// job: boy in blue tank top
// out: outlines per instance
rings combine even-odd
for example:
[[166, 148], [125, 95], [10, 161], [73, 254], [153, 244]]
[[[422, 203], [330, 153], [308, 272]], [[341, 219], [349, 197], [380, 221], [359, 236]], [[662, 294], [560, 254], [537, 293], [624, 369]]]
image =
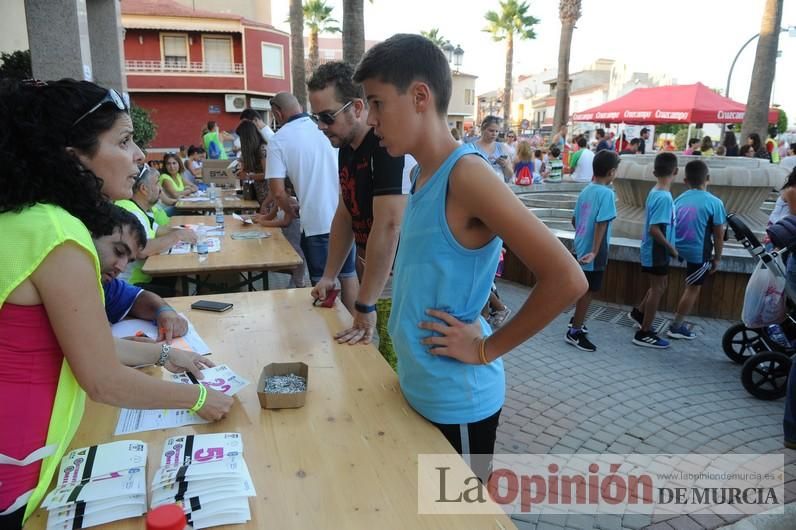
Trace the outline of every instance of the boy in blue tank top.
[[[402, 392], [410, 406], [440, 429], [453, 446], [471, 464], [476, 476], [485, 481], [489, 475], [499, 416], [505, 398], [505, 379], [501, 357], [545, 327], [550, 321], [585, 292], [587, 285], [580, 267], [554, 235], [501, 183], [496, 181], [488, 163], [471, 144], [459, 145], [450, 134], [446, 119], [452, 84], [450, 67], [439, 47], [420, 35], [398, 34], [371, 48], [359, 64], [354, 80], [364, 86], [369, 106], [368, 121], [391, 157], [410, 153], [418, 163], [403, 220], [394, 271], [393, 306], [389, 327], [398, 359], [398, 373]], [[528, 300], [512, 319], [493, 334], [480, 313], [489, 296], [503, 238], [538, 280]]]
[[633, 344], [649, 348], [664, 349], [669, 347], [669, 342], [659, 337], [653, 328], [654, 319], [661, 299], [667, 289], [670, 257], [678, 258], [678, 253], [674, 243], [675, 219], [674, 202], [670, 191], [672, 179], [678, 173], [677, 158], [673, 153], [665, 152], [657, 155], [654, 162], [654, 175], [657, 179], [657, 183], [649, 192], [645, 205], [645, 225], [640, 250], [641, 269], [649, 278], [650, 286], [640, 304], [632, 309], [630, 316], [640, 328], [632, 340]]
[[579, 193], [571, 223], [575, 228], [574, 249], [579, 262], [589, 284], [589, 289], [577, 302], [575, 312], [570, 322], [570, 326], [565, 336], [566, 341], [582, 351], [595, 352], [597, 347], [587, 338], [588, 331], [584, 324], [586, 316], [593, 294], [601, 289], [605, 270], [607, 265], [610, 240], [610, 224], [616, 217], [615, 193], [610, 186], [615, 177], [620, 160], [619, 155], [610, 150], [604, 149], [596, 154], [592, 162], [594, 177], [593, 181]]
[[674, 321], [667, 331], [667, 336], [676, 339], [695, 339], [695, 333], [684, 325], [683, 320], [687, 316], [698, 299], [703, 284], [708, 276], [716, 272], [722, 255], [726, 214], [724, 206], [721, 200], [707, 191], [709, 173], [707, 165], [701, 160], [694, 160], [685, 165], [685, 183], [689, 189], [677, 197], [674, 203], [676, 220], [676, 247], [679, 254], [686, 262], [686, 284], [684, 292], [679, 301]]

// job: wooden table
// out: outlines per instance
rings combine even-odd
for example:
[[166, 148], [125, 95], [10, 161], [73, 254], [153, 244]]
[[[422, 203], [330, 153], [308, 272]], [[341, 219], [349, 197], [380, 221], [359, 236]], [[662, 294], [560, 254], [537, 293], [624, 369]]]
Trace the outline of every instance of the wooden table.
[[[197, 297], [171, 298], [170, 304], [187, 315], [214, 353], [211, 358], [217, 363], [226, 363], [236, 372], [254, 383], [241, 390], [228, 417], [217, 423], [112, 437], [118, 414], [117, 408], [88, 401], [83, 419], [71, 449], [121, 439], [140, 439], [149, 444], [148, 485], [158, 465], [165, 438], [182, 434], [220, 432], [241, 432], [245, 456], [258, 495], [250, 499], [252, 519], [248, 524], [219, 527], [226, 529], [341, 529], [515, 529], [508, 516], [418, 515], [418, 453], [453, 453], [453, 449], [438, 430], [412, 410], [402, 397], [396, 376], [374, 347], [338, 345], [330, 336], [350, 324], [351, 318], [338, 301], [334, 309], [313, 308], [309, 289], [205, 296], [201, 298], [234, 303], [234, 309], [220, 314], [192, 310], [188, 307]], [[273, 362], [300, 361], [309, 365], [308, 394], [304, 408], [278, 410], [261, 410], [254, 387], [263, 365]], [[39, 508], [29, 520], [26, 529], [40, 530], [46, 527], [46, 511]], [[117, 530], [143, 529], [141, 517], [102, 527]]]
[[[225, 215], [224, 228], [225, 236], [210, 236], [221, 238], [221, 248], [219, 252], [209, 253], [207, 261], [200, 263], [196, 253], [176, 255], [161, 255], [149, 256], [143, 266], [143, 272], [152, 276], [181, 276], [183, 280], [184, 292], [188, 292], [187, 287], [188, 275], [196, 275], [195, 283], [198, 287], [200, 274], [223, 271], [233, 271], [246, 274], [246, 279], [234, 289], [246, 285], [253, 291], [253, 283], [259, 279], [263, 279], [265, 289], [268, 289], [267, 271], [274, 270], [288, 269], [301, 264], [302, 260], [284, 236], [280, 228], [266, 228], [259, 225], [244, 225], [229, 215]], [[171, 225], [196, 224], [215, 225], [213, 216], [176, 216], [171, 218]], [[263, 239], [235, 240], [230, 237], [233, 232], [258, 230], [270, 233], [270, 237]], [[252, 271], [263, 271], [253, 276]]]
[[[221, 196], [224, 212], [236, 211], [257, 211], [260, 206], [258, 202], [254, 200], [245, 200], [233, 193], [225, 193]], [[198, 201], [186, 201], [180, 200], [175, 205], [175, 209], [183, 211], [210, 212], [215, 211], [215, 201], [208, 200]]]

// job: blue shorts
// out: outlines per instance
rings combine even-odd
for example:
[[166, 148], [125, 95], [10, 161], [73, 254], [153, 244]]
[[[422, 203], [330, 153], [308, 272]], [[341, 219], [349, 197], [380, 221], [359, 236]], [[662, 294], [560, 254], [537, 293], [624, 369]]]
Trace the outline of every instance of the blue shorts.
[[[304, 254], [311, 281], [313, 285], [319, 281], [323, 276], [325, 265], [328, 257], [329, 239], [329, 234], [321, 234], [313, 236], [306, 236], [302, 232], [301, 239], [301, 248]], [[346, 259], [338, 276], [340, 278], [348, 278], [356, 276], [355, 248], [353, 245]]]

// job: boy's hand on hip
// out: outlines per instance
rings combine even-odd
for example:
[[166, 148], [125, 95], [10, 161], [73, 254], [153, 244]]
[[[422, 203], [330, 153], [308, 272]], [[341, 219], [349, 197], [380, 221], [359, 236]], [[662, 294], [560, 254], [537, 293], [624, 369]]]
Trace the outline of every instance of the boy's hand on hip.
[[443, 323], [432, 321], [422, 321], [417, 325], [423, 329], [434, 331], [438, 334], [421, 340], [421, 343], [429, 346], [428, 351], [433, 355], [447, 356], [468, 364], [481, 364], [479, 356], [479, 348], [480, 340], [483, 336], [481, 325], [478, 319], [471, 323], [467, 324], [457, 319], [446, 312], [427, 308], [426, 312], [429, 316], [439, 319]]
[[335, 338], [339, 344], [345, 343], [352, 345], [360, 343], [365, 344], [370, 344], [375, 334], [377, 319], [377, 314], [375, 311], [368, 313], [361, 313], [355, 310], [353, 314], [354, 319], [353, 324], [350, 328], [336, 334]]

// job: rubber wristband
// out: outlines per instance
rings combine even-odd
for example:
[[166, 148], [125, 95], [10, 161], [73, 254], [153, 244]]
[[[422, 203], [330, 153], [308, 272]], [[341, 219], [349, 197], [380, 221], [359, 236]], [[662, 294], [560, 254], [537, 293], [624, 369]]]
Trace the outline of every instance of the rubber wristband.
[[199, 395], [197, 400], [193, 407], [189, 409], [191, 413], [197, 413], [204, 405], [206, 401], [207, 394], [207, 390], [205, 386], [199, 383]]
[[156, 318], [162, 313], [165, 312], [169, 311], [176, 312], [176, 311], [173, 307], [167, 305], [163, 306], [162, 306], [157, 309], [155, 314]]

